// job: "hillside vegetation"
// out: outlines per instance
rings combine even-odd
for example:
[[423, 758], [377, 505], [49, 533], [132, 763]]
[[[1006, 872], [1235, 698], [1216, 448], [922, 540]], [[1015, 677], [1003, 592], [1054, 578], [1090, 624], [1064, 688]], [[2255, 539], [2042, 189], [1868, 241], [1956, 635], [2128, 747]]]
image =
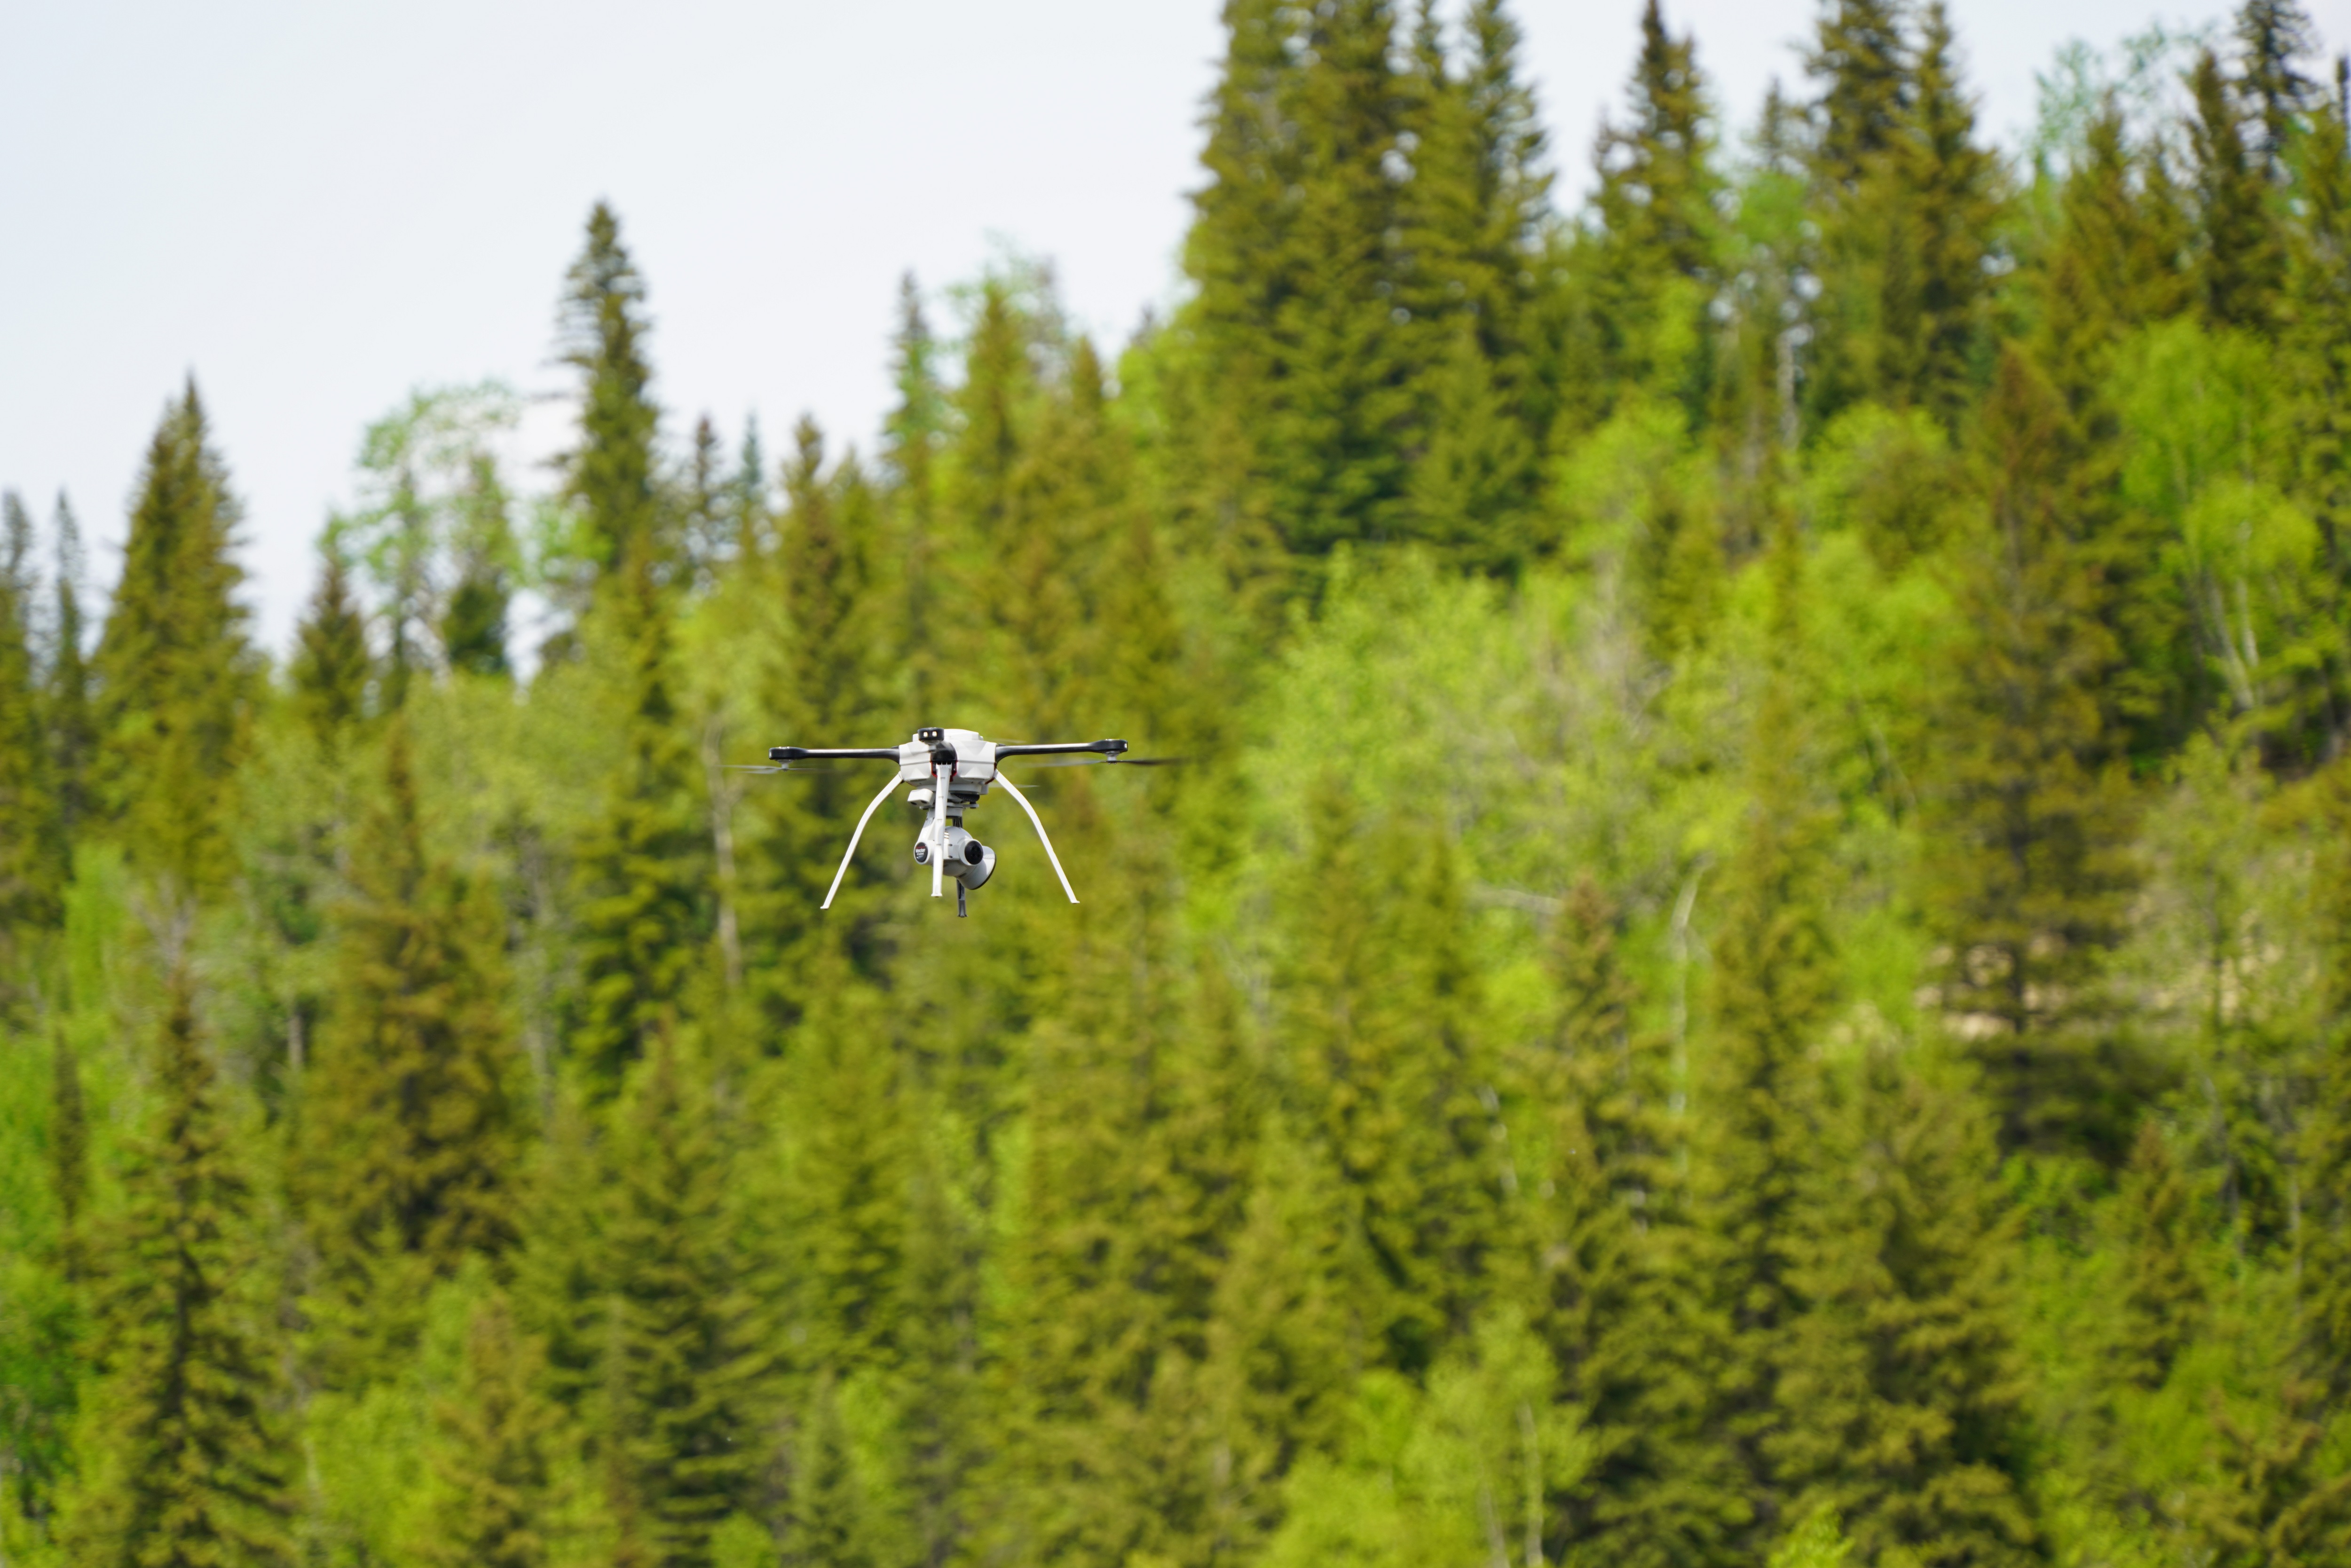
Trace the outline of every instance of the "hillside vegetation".
[[[1266, 1564], [2271, 1568], [2351, 1561], [2351, 92], [2292, 0], [2053, 68], [2031, 146], [1989, 145], [1941, 4], [1834, 0], [1754, 127], [1718, 122], [1698, 48], [1652, 6], [1585, 204], [1563, 215], [1506, 6], [1230, 0], [1179, 305], [1112, 356], [1066, 326], [1043, 265], [1014, 260], [940, 296], [907, 284], [886, 429], [853, 452], [802, 422], [777, 454], [661, 408], [649, 287], [601, 205], [557, 298], [577, 433], [544, 495], [498, 460], [517, 400], [500, 386], [424, 390], [370, 428], [290, 656], [265, 657], [240, 607], [238, 490], [193, 383], [170, 399], [138, 478], [119, 587], [89, 604], [71, 510], [45, 529], [9, 495], [0, 570], [0, 1555], [98, 1568], [680, 1568]], [[798, 778], [728, 771], [776, 745], [886, 746], [928, 724], [1029, 740], [1122, 737], [1184, 768], [1026, 770], [1082, 904], [1071, 908], [1000, 792], [970, 822], [1004, 860], [961, 922], [910, 862], [914, 808], [885, 809], [829, 914], [818, 904], [880, 767]]]

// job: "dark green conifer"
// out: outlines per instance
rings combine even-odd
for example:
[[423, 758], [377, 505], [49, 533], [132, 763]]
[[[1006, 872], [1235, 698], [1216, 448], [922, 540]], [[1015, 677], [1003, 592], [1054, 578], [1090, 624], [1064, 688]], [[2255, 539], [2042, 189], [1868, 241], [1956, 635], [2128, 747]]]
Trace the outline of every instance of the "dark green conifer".
[[1828, 0], [1822, 12], [1806, 67], [1821, 85], [1818, 133], [1812, 152], [1816, 177], [1833, 187], [1853, 190], [1897, 143], [1910, 117], [1914, 95], [1899, 5], [1893, 0]]
[[578, 564], [592, 577], [621, 566], [632, 549], [655, 542], [659, 524], [654, 454], [658, 413], [649, 395], [651, 373], [645, 355], [644, 284], [621, 239], [619, 221], [608, 203], [599, 202], [589, 215], [586, 246], [568, 274], [559, 339], [562, 359], [580, 371], [582, 381], [580, 442], [565, 459], [564, 495], [580, 509], [587, 559]]
[[1892, 401], [1927, 407], [1949, 429], [1956, 430], [1972, 403], [1979, 346], [1982, 341], [1992, 288], [1989, 263], [2001, 226], [2001, 168], [1995, 153], [1975, 143], [1975, 110], [1958, 78], [1953, 32], [1942, 0], [1928, 0], [1912, 71], [1913, 99], [1899, 161], [1917, 300], [1917, 342], [1906, 390]]
[[2075, 434], [2059, 396], [2019, 350], [2004, 350], [1982, 424], [1991, 497], [1988, 528], [1970, 546], [1957, 595], [1967, 636], [1953, 653], [1938, 711], [1938, 765], [1928, 785], [1928, 840], [1922, 899], [1945, 951], [1942, 1008], [1973, 1028], [2006, 1145], [2085, 1147], [2118, 1160], [2128, 1134], [2119, 1097], [2131, 1082], [2128, 1062], [2108, 1030], [2100, 979], [2132, 882], [2133, 799], [2117, 763], [2100, 698], [2118, 662], [2118, 643], [2105, 622], [2107, 593], [2095, 563], [2065, 530], [2075, 518]]
[[1464, 1331], [1487, 1289], [1499, 1236], [1499, 1174], [1492, 1162], [1489, 1117], [1476, 1091], [1491, 1081], [1482, 1057], [1474, 981], [1460, 946], [1460, 890], [1450, 849], [1397, 826], [1373, 839], [1343, 788], [1326, 780], [1309, 803], [1308, 848], [1295, 873], [1289, 959], [1278, 979], [1281, 1059], [1303, 1124], [1316, 1128], [1376, 1270], [1361, 1308], [1387, 1364], [1412, 1374], [1429, 1366], [1450, 1336]]
[[256, 1198], [233, 1147], [219, 1082], [198, 1033], [193, 991], [183, 966], [172, 967], [155, 1068], [158, 1109], [126, 1172], [127, 1207], [104, 1243], [92, 1442], [64, 1530], [77, 1561], [133, 1568], [259, 1568], [295, 1562], [290, 1534], [292, 1455], [278, 1428], [282, 1394], [252, 1235]]
[[2314, 878], [2312, 920], [2317, 953], [2317, 1015], [2312, 1074], [2317, 1088], [2313, 1114], [2304, 1130], [2303, 1165], [2308, 1207], [2297, 1229], [2297, 1343], [2293, 1364], [2299, 1376], [2323, 1397], [2336, 1402], [2351, 1393], [2351, 770], [2338, 760], [2318, 780], [2321, 844]]
[[2142, 1124], [2122, 1177], [2119, 1197], [2124, 1269], [2116, 1346], [2117, 1375], [2137, 1387], [2153, 1388], [2162, 1385], [2181, 1348], [2194, 1336], [2204, 1300], [2191, 1251], [2189, 1194], [2159, 1126], [2150, 1119]]
[[192, 382], [182, 397], [170, 404], [148, 450], [132, 513], [120, 576], [94, 660], [97, 688], [92, 789], [99, 812], [138, 869], [162, 879], [181, 896], [202, 896], [223, 883], [230, 863], [225, 827], [248, 727], [249, 673], [243, 610], [233, 598], [244, 574], [230, 557], [241, 509], [228, 492], [225, 468], [211, 446], [206, 418]]
[[5, 956], [16, 937], [57, 922], [67, 870], [66, 841], [51, 765], [31, 635], [33, 580], [29, 567], [31, 524], [20, 499], [12, 490], [0, 498], [0, 956]]
[[1781, 665], [1768, 674], [1750, 733], [1749, 809], [1719, 897], [1704, 1059], [1692, 1069], [1698, 1121], [1692, 1197], [1699, 1272], [1722, 1341], [1712, 1372], [1708, 1419], [1714, 1440], [1736, 1458], [1755, 1532], [1776, 1534], [1779, 1478], [1773, 1457], [1787, 1418], [1777, 1385], [1802, 1299], [1795, 1277], [1806, 1185], [1818, 1159], [1818, 1040], [1837, 999], [1838, 977], [1824, 898], [1826, 820], [1803, 768], [1807, 736], [1795, 684], [1799, 547], [1792, 519], [1782, 517], [1768, 564], [1775, 578], [1773, 631]]
[[2271, 211], [2268, 180], [2253, 151], [2246, 146], [2233, 89], [2215, 55], [2209, 48], [2200, 54], [2189, 78], [2195, 114], [2189, 125], [2198, 211], [2197, 282], [2205, 319], [2216, 325], [2264, 334], [2271, 328], [2284, 260], [2277, 227]]
[[46, 701], [46, 720], [61, 819], [69, 845], [77, 840], [90, 813], [89, 782], [95, 742], [85, 622], [80, 602], [84, 566], [78, 525], [66, 496], [61, 490], [54, 514], [56, 599]]
[[756, 415], [747, 415], [736, 473], [730, 484], [727, 502], [733, 520], [732, 560], [746, 565], [763, 559], [770, 546], [771, 502], [762, 443]]
[[[813, 420], [804, 417], [794, 431], [794, 451], [783, 472], [786, 509], [778, 522], [773, 574], [786, 624], [784, 636], [764, 654], [759, 707], [778, 737], [803, 746], [837, 746], [878, 720], [890, 661], [901, 634], [876, 601], [873, 580], [883, 549], [873, 496], [852, 462], [826, 474], [823, 438]], [[791, 1021], [814, 995], [815, 943], [827, 932], [851, 938], [843, 950], [868, 967], [874, 957], [872, 916], [856, 916], [853, 894], [830, 915], [820, 909], [838, 862], [813, 846], [836, 841], [867, 803], [869, 783], [840, 775], [818, 774], [756, 798], [762, 826], [748, 915], [761, 955], [756, 986], [778, 1020]], [[870, 858], [852, 869], [851, 887], [872, 886], [881, 874]], [[968, 604], [962, 618], [968, 624], [985, 621], [982, 608]], [[837, 926], [858, 920], [858, 929], [843, 934]]]
[[1855, 1084], [1823, 1125], [1823, 1156], [1807, 1180], [1792, 1282], [1804, 1305], [1792, 1322], [1776, 1391], [1784, 1421], [1771, 1446], [1792, 1519], [1833, 1508], [1869, 1561], [2026, 1566], [2043, 1560], [2030, 1496], [2027, 1389], [2020, 1375], [2002, 1270], [2005, 1238], [1992, 1198], [1993, 1152], [1984, 1122], [1952, 1086], [1929, 1082], [1892, 1049], [1880, 1045], [1865, 1055]]
[[616, 721], [622, 727], [622, 758], [578, 852], [580, 988], [575, 998], [569, 1045], [598, 1098], [610, 1098], [628, 1064], [648, 1054], [653, 1035], [672, 1024], [709, 931], [709, 841], [695, 798], [700, 777], [679, 725], [672, 694], [670, 610], [655, 575], [652, 538], [640, 534], [614, 568], [590, 634], [610, 640], [619, 665]]
[[1563, 1555], [1649, 1568], [1711, 1560], [1744, 1517], [1737, 1479], [1703, 1432], [1708, 1393], [1700, 1341], [1705, 1322], [1689, 1245], [1682, 1144], [1670, 1105], [1675, 1085], [1670, 1040], [1636, 1020], [1637, 993], [1623, 965], [1619, 911], [1588, 875], [1573, 888], [1554, 920], [1544, 955], [1558, 993], [1552, 1034], [1510, 1063], [1536, 1139], [1512, 1124], [1511, 1149], [1542, 1148], [1545, 1164], [1516, 1169], [1521, 1202], [1536, 1213], [1538, 1326], [1561, 1373], [1560, 1397], [1577, 1406], [1593, 1451], [1585, 1475], [1557, 1507], [1554, 1544]]
[[2326, 1411], [2304, 1389], [2289, 1387], [2273, 1419], [2248, 1418], [2227, 1409], [2215, 1391], [2212, 1423], [2218, 1441], [2212, 1479], [2190, 1490], [2182, 1511], [2195, 1545], [2216, 1568], [2272, 1568], [2338, 1560], [2351, 1550], [2351, 1473], [2330, 1473], [2324, 1451]]
[[363, 716], [371, 666], [363, 613], [351, 595], [347, 563], [330, 538], [320, 542], [322, 570], [308, 612], [297, 629], [297, 647], [292, 668], [298, 707], [322, 745], [334, 747]]
[[2232, 26], [2242, 56], [2238, 90], [2258, 128], [2252, 152], [2272, 179], [2283, 184], [2288, 177], [2288, 156], [2319, 96], [2319, 84], [2301, 72], [2300, 62], [2316, 52], [2316, 34], [2310, 18], [2297, 0], [2242, 0]]
[[84, 1261], [83, 1229], [89, 1195], [89, 1128], [78, 1054], [69, 1039], [60, 1030], [55, 1037], [52, 1049], [52, 1080], [47, 1146], [50, 1189], [57, 1210], [61, 1270], [70, 1281], [79, 1278]]
[[1713, 143], [1704, 79], [1696, 64], [1694, 38], [1671, 37], [1656, 0], [1647, 0], [1641, 20], [1641, 46], [1630, 88], [1631, 102], [1627, 123], [1604, 123], [1593, 154], [1601, 180], [1593, 201], [1604, 232], [1594, 299], [1609, 354], [1604, 373], [1623, 385], [1685, 402], [1695, 415], [1703, 407], [1708, 361], [1708, 282], [1717, 267], [1719, 176], [1712, 166]]
[[1175, 1385], [1206, 1357], [1207, 1325], [1222, 1249], [1238, 1228], [1246, 1156], [1250, 1099], [1238, 1079], [1230, 1027], [1211, 1010], [1194, 1033], [1171, 962], [1174, 910], [1156, 892], [1167, 876], [1163, 848], [1137, 831], [1115, 841], [1106, 894], [1089, 895], [1095, 914], [1066, 956], [1065, 1003], [1034, 1027], [1024, 1226], [1007, 1270], [1019, 1300], [1006, 1341], [1009, 1389], [1019, 1420], [1005, 1469], [1023, 1500], [1005, 1543], [1033, 1562], [1123, 1561], [1139, 1552], [1178, 1558], [1206, 1551], [1215, 1535], [1209, 1463]]
[[445, 661], [452, 671], [503, 678], [512, 674], [508, 654], [509, 618], [513, 591], [511, 573], [515, 547], [508, 520], [509, 499], [490, 455], [477, 451], [469, 456], [466, 486], [458, 498], [455, 545], [459, 575], [448, 594], [438, 630]]
[[299, 1195], [320, 1256], [322, 1307], [329, 1339], [356, 1335], [359, 1343], [329, 1348], [330, 1362], [360, 1357], [362, 1363], [331, 1370], [364, 1375], [369, 1346], [399, 1339], [423, 1304], [391, 1289], [452, 1274], [467, 1255], [499, 1253], [516, 1239], [516, 1183], [522, 1121], [515, 1033], [506, 1010], [502, 918], [489, 894], [426, 854], [405, 724], [395, 718], [387, 742], [385, 791], [359, 825], [352, 862], [355, 898], [343, 916], [340, 955], [303, 1127]]
[[420, 1555], [443, 1568], [542, 1568], [551, 1558], [549, 1532], [557, 1413], [539, 1392], [544, 1350], [520, 1327], [504, 1293], [496, 1291], [475, 1307], [469, 1319], [458, 1387], [435, 1411], [437, 1444], [432, 1458], [443, 1490]]
[[729, 1207], [729, 1175], [707, 1082], [685, 1062], [664, 1030], [622, 1117], [608, 1255], [613, 1318], [608, 1441], [628, 1554], [656, 1568], [709, 1568], [712, 1533], [724, 1519], [752, 1501], [752, 1481], [762, 1466], [763, 1388], [772, 1354], [758, 1328]]
[[1301, 1458], [1333, 1453], [1344, 1437], [1349, 1398], [1360, 1371], [1384, 1358], [1376, 1313], [1364, 1299], [1379, 1265], [1370, 1256], [1341, 1175], [1316, 1147], [1319, 1140], [1279, 1111], [1268, 1116], [1252, 1169], [1246, 1210], [1218, 1282], [1208, 1333], [1207, 1384], [1213, 1440], [1220, 1455], [1210, 1506], [1216, 1553], [1245, 1559], [1282, 1518], [1282, 1481]]

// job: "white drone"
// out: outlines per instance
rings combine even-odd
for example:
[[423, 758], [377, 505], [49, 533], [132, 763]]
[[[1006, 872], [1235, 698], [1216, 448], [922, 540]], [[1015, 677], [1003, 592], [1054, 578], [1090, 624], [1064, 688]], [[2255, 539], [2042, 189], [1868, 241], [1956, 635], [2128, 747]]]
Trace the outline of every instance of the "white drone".
[[[1015, 784], [998, 770], [1001, 759], [1026, 757], [1049, 758], [1039, 766], [1119, 762], [1129, 749], [1126, 740], [1108, 739], [1081, 743], [999, 744], [969, 730], [927, 727], [917, 730], [910, 741], [893, 747], [824, 749], [786, 746], [770, 748], [771, 767], [755, 771], [789, 772], [853, 759], [893, 760], [899, 770], [864, 809], [821, 907], [829, 909], [872, 815], [901, 784], [912, 785], [907, 800], [925, 809], [926, 820], [912, 852], [914, 863], [931, 868], [934, 897], [942, 896], [948, 878], [956, 883], [958, 917], [967, 915], [967, 895], [991, 879], [998, 852], [967, 832], [962, 821], [995, 784], [1000, 784], [1029, 818], [1070, 902], [1078, 902], [1037, 812]], [[1137, 758], [1124, 766], [1160, 766], [1176, 758]]]

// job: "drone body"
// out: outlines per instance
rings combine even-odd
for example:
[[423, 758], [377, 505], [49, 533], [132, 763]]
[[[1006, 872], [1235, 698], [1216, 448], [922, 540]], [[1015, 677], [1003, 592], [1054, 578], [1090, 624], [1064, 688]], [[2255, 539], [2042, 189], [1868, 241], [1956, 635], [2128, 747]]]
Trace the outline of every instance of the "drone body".
[[999, 744], [970, 730], [928, 727], [917, 730], [911, 740], [895, 747], [831, 749], [784, 747], [770, 748], [771, 771], [791, 772], [796, 765], [850, 759], [893, 760], [897, 775], [882, 788], [862, 813], [822, 906], [829, 909], [872, 814], [900, 785], [911, 786], [908, 800], [925, 809], [925, 821], [912, 852], [915, 863], [931, 868], [934, 897], [942, 896], [946, 880], [956, 882], [959, 916], [967, 914], [967, 895], [985, 884], [993, 874], [998, 855], [967, 831], [962, 821], [994, 786], [1000, 783], [1030, 820], [1070, 902], [1078, 902], [1037, 813], [1013, 782], [998, 770], [1001, 758], [1040, 756], [1070, 761], [1114, 762], [1128, 750], [1125, 740], [1109, 739], [1085, 743]]

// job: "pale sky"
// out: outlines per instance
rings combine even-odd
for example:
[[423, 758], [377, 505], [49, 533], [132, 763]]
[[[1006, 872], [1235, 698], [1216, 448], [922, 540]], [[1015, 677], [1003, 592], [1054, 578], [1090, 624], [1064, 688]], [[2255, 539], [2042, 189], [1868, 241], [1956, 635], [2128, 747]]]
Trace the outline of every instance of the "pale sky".
[[[650, 287], [656, 388], [673, 444], [707, 410], [731, 444], [755, 412], [774, 456], [800, 412], [812, 411], [835, 441], [869, 445], [889, 395], [884, 361], [899, 276], [910, 268], [931, 289], [971, 277], [1006, 244], [1054, 264], [1073, 318], [1115, 348], [1148, 306], [1169, 299], [1197, 165], [1199, 113], [1222, 45], [1216, 0], [875, 0], [861, 4], [447, 0], [363, 6], [304, 0], [225, 0], [198, 7], [146, 0], [15, 1], [0, 16], [0, 485], [19, 489], [44, 525], [60, 486], [72, 494], [101, 585], [117, 572], [129, 490], [163, 402], [193, 371], [247, 513], [244, 558], [262, 641], [282, 650], [311, 580], [311, 544], [331, 506], [348, 503], [360, 432], [416, 386], [501, 377], [527, 392], [559, 393], [567, 380], [549, 365], [556, 298], [591, 203], [610, 198]], [[2210, 22], [2221, 9], [2158, 10], [2147, 0], [1949, 0], [1986, 127], [2011, 145], [2033, 117], [2034, 76], [2071, 37], [2105, 49], [2149, 25]], [[1582, 190], [1598, 117], [1619, 101], [1634, 52], [1639, 0], [1519, 0], [1528, 60], [1566, 192]], [[1667, 0], [1669, 27], [1697, 32], [1699, 61], [1736, 126], [1748, 123], [1771, 76], [1794, 80], [1813, 0]], [[2351, 0], [2310, 4], [2328, 48], [2351, 41]], [[560, 411], [549, 404], [526, 439], [544, 450]]]

